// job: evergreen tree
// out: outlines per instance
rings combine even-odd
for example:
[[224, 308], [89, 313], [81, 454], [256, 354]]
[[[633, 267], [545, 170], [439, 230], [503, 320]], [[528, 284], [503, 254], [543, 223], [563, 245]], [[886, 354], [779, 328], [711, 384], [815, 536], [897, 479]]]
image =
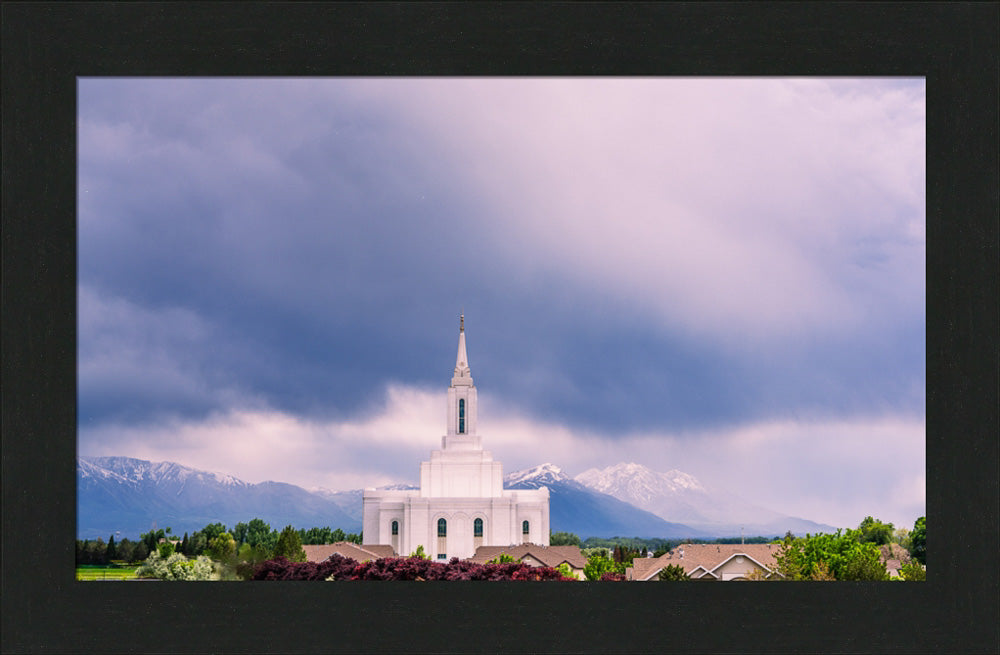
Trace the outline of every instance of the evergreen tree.
[[690, 579], [682, 566], [670, 564], [660, 570], [657, 575], [659, 581], [689, 581]]
[[106, 560], [109, 562], [114, 559], [118, 558], [117, 550], [113, 533], [109, 538], [109, 540], [106, 549]]
[[290, 524], [281, 531], [274, 549], [274, 557], [284, 556], [289, 560], [293, 562], [304, 562], [306, 559], [306, 555], [302, 545], [299, 533]]
[[130, 541], [128, 538], [123, 538], [120, 543], [116, 547], [119, 560], [120, 559], [127, 563], [137, 561], [135, 554], [135, 542]]

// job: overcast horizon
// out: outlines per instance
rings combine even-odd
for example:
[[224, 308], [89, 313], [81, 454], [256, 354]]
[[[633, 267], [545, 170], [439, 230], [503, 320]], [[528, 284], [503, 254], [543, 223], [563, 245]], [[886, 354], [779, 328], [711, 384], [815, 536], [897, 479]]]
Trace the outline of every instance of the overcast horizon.
[[420, 466], [445, 432], [445, 396], [455, 362], [459, 313], [464, 310], [470, 368], [479, 394], [479, 433], [506, 473], [552, 461], [570, 475], [623, 462], [683, 472], [778, 512], [843, 527], [855, 527], [867, 514], [909, 529], [925, 511], [925, 81], [921, 78], [80, 78], [78, 82], [78, 453], [175, 462], [256, 482], [274, 480], [335, 490], [418, 482]]

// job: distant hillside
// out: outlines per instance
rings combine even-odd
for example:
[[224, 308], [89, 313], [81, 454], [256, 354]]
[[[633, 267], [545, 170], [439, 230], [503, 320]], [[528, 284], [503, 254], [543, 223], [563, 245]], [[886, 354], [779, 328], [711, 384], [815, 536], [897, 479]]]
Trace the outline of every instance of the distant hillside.
[[574, 480], [594, 490], [608, 494], [665, 519], [682, 521], [687, 525], [719, 537], [740, 536], [766, 536], [783, 535], [788, 531], [798, 535], [807, 533], [832, 532], [837, 528], [801, 518], [789, 516], [751, 503], [742, 498], [723, 491], [708, 489], [692, 475], [676, 470], [657, 472], [637, 463], [622, 463], [603, 469], [590, 469], [576, 476]]
[[604, 537], [620, 536], [674, 538], [704, 538], [710, 536], [704, 532], [686, 525], [670, 522], [609, 495], [592, 490], [568, 477], [556, 466], [547, 463], [533, 468], [508, 474], [504, 479], [505, 487], [513, 489], [530, 489], [546, 486], [550, 491], [550, 527], [553, 532], [571, 532], [584, 539], [591, 536]]
[[237, 523], [259, 518], [279, 530], [289, 523], [297, 528], [324, 527], [340, 528], [346, 532], [360, 532], [361, 522], [343, 511], [337, 503], [293, 485], [279, 482], [248, 483], [228, 475], [197, 470], [170, 462], [153, 462], [125, 457], [79, 457], [78, 462], [78, 504], [77, 533], [79, 538], [106, 538], [117, 531], [124, 537], [134, 538], [150, 529], [155, 521], [158, 528], [171, 527], [177, 535], [200, 529], [209, 523], [220, 522], [231, 528]]
[[[202, 471], [171, 462], [153, 462], [125, 457], [79, 457], [78, 462], [78, 538], [106, 538], [116, 532], [133, 539], [156, 524], [160, 528], [171, 527], [176, 535], [196, 530], [218, 521], [229, 527], [258, 517], [279, 530], [289, 523], [297, 528], [329, 527], [350, 532], [361, 531], [362, 493], [360, 489], [346, 491], [310, 490], [282, 482], [248, 483], [229, 475]], [[834, 528], [756, 508], [731, 499], [711, 497], [693, 477], [675, 471], [668, 474], [656, 474], [635, 464], [577, 476], [603, 489], [595, 489], [565, 475], [557, 466], [546, 464], [509, 474], [503, 479], [506, 489], [533, 489], [544, 485], [550, 489], [550, 527], [553, 532], [571, 532], [583, 537], [707, 538], [738, 535], [742, 524], [746, 536], [830, 531]], [[735, 522], [725, 522], [726, 511], [737, 518]], [[686, 517], [683, 523], [667, 520], [676, 516]], [[407, 485], [393, 485], [384, 488], [415, 488]]]

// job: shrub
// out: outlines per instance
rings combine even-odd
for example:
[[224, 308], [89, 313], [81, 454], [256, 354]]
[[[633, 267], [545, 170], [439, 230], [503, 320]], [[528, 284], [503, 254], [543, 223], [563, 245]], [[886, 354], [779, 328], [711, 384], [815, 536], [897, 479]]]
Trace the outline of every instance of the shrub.
[[906, 581], [926, 581], [926, 571], [923, 565], [921, 565], [919, 561], [914, 558], [904, 564], [900, 569], [900, 577]]
[[563, 562], [555, 569], [565, 578], [575, 580], [579, 580], [577, 574], [573, 573], [570, 566], [567, 562]]
[[207, 580], [216, 579], [214, 567], [210, 559], [200, 555], [195, 560], [190, 560], [180, 553], [174, 553], [165, 558], [161, 557], [159, 550], [154, 550], [136, 572], [137, 577], [144, 578], [157, 578], [170, 581], [179, 580]]
[[660, 570], [657, 575], [659, 581], [689, 581], [690, 578], [682, 566], [678, 565], [670, 564]]
[[416, 581], [507, 580], [551, 581], [571, 579], [563, 576], [557, 569], [546, 567], [533, 567], [520, 562], [512, 562], [479, 564], [454, 558], [447, 563], [436, 562], [418, 557], [394, 557], [371, 560], [359, 563], [352, 559], [336, 555], [321, 563], [304, 562], [297, 563], [281, 557], [264, 562], [255, 569], [251, 577], [255, 580], [404, 580]]

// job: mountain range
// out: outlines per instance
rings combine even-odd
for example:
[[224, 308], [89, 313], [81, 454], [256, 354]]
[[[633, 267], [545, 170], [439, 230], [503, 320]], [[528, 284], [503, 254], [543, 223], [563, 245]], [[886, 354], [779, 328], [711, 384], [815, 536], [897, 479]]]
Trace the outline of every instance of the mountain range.
[[[298, 528], [323, 527], [340, 528], [348, 533], [361, 531], [361, 490], [334, 491], [318, 488], [308, 490], [291, 484], [271, 481], [253, 484], [225, 474], [202, 471], [171, 462], [153, 462], [127, 457], [79, 457], [78, 462], [78, 538], [106, 538], [117, 531], [132, 539], [154, 527], [171, 527], [175, 535], [198, 530], [210, 523], [220, 522], [229, 527], [259, 517], [276, 530], [290, 524]], [[623, 536], [674, 538], [704, 538], [740, 535], [740, 525], [748, 536], [827, 531], [832, 528], [749, 505], [727, 494], [710, 492], [691, 476], [677, 471], [659, 474], [637, 464], [622, 464], [602, 470], [591, 469], [572, 479], [551, 463], [508, 474], [504, 479], [505, 489], [531, 489], [546, 485], [550, 491], [550, 526], [553, 532], [572, 532], [581, 538]], [[407, 485], [392, 485], [383, 488], [416, 489]]]
[[637, 463], [621, 463], [602, 469], [589, 469], [573, 478], [579, 483], [664, 518], [680, 521], [697, 530], [720, 536], [782, 535], [788, 531], [798, 534], [836, 531], [834, 527], [804, 519], [785, 515], [751, 503], [727, 491], [709, 489], [692, 476], [677, 469], [659, 473]]
[[289, 524], [299, 527], [339, 527], [346, 532], [360, 532], [361, 522], [348, 516], [337, 503], [295, 485], [270, 481], [252, 484], [228, 475], [203, 471], [170, 462], [152, 462], [126, 457], [78, 457], [77, 533], [79, 538], [107, 537], [117, 531], [131, 539], [150, 530], [155, 523], [159, 528], [171, 527], [174, 534], [199, 530], [212, 522], [220, 522], [231, 528], [237, 523], [260, 518], [278, 530]]

